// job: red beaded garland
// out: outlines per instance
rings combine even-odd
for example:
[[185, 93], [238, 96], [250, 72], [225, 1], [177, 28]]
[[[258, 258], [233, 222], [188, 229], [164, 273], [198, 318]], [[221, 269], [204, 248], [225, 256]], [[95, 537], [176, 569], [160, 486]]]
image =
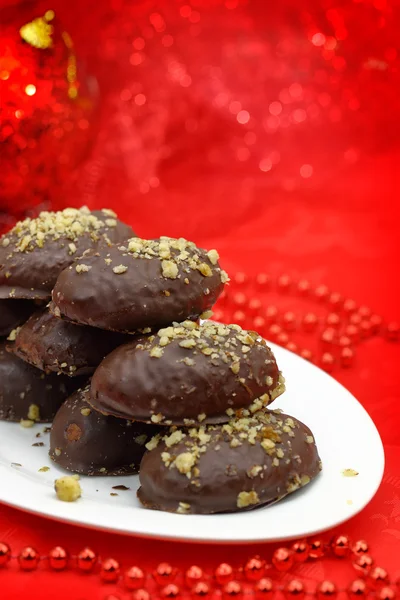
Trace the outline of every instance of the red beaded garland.
[[385, 586], [379, 592], [378, 596], [379, 600], [393, 600], [397, 596], [396, 595], [393, 589], [389, 587]]
[[247, 311], [249, 315], [255, 316], [256, 315], [260, 312], [261, 306], [261, 301], [257, 298], [252, 298], [249, 302]]
[[207, 583], [203, 582], [197, 582], [193, 587], [191, 591], [192, 597], [204, 598], [205, 597], [209, 596], [210, 590], [209, 586]]
[[386, 338], [390, 341], [395, 342], [399, 340], [400, 331], [400, 327], [398, 323], [388, 323], [386, 330]]
[[256, 581], [262, 578], [264, 574], [265, 570], [265, 562], [258, 556], [252, 558], [247, 561], [244, 567], [244, 572], [246, 579], [252, 581]]
[[309, 556], [309, 557], [313, 559], [317, 559], [323, 557], [324, 555], [324, 545], [321, 539], [314, 539], [309, 542], [310, 547]]
[[100, 572], [100, 576], [103, 581], [107, 583], [114, 583], [119, 579], [120, 570], [119, 563], [114, 559], [110, 558], [104, 560], [101, 564]]
[[372, 557], [368, 554], [362, 554], [358, 556], [357, 557], [353, 563], [354, 568], [358, 571], [365, 574], [369, 572], [374, 562]]
[[329, 291], [326, 285], [319, 285], [315, 290], [315, 295], [318, 301], [323, 301], [328, 297]]
[[248, 279], [248, 277], [245, 273], [241, 272], [238, 272], [233, 276], [232, 281], [237, 286], [243, 286], [247, 283]]
[[378, 333], [379, 330], [382, 324], [382, 319], [383, 318], [378, 315], [372, 314], [369, 320], [369, 321], [371, 325], [371, 332], [374, 334]]
[[257, 600], [270, 599], [273, 593], [273, 583], [271, 579], [267, 578], [263, 578], [258, 581], [254, 588], [256, 595]]
[[180, 594], [180, 589], [176, 584], [172, 583], [171, 583], [167, 585], [161, 590], [161, 597], [163, 598], [172, 599], [179, 598]]
[[318, 584], [316, 591], [317, 596], [318, 600], [333, 600], [337, 595], [337, 589], [335, 584], [331, 581], [325, 580]]
[[246, 295], [242, 292], [238, 292], [234, 294], [232, 299], [235, 306], [242, 308], [246, 305], [247, 301], [247, 299]]
[[350, 598], [350, 600], [356, 600], [356, 599], [365, 597], [367, 592], [367, 586], [364, 580], [358, 579], [353, 581], [350, 585], [348, 589], [348, 593]]
[[204, 573], [202, 568], [196, 565], [192, 565], [186, 570], [185, 574], [185, 578], [186, 584], [190, 587], [191, 587], [197, 582], [203, 579], [204, 577]]
[[5, 566], [9, 561], [11, 557], [11, 550], [8, 544], [0, 542], [0, 567]]
[[290, 311], [289, 311], [285, 313], [284, 314], [282, 318], [283, 327], [288, 331], [293, 331], [296, 327], [296, 317], [294, 313]]
[[242, 588], [241, 584], [237, 581], [230, 581], [224, 586], [223, 591], [223, 598], [226, 599], [237, 598], [241, 598], [242, 596]]
[[62, 547], [58, 546], [50, 551], [48, 559], [49, 559], [49, 566], [54, 570], [59, 571], [63, 570], [67, 567], [68, 563], [68, 555], [66, 551]]
[[350, 299], [346, 299], [344, 302], [343, 307], [343, 309], [346, 314], [350, 314], [354, 312], [357, 308], [356, 302], [354, 300]]
[[381, 585], [389, 583], [389, 579], [387, 571], [383, 567], [376, 566], [369, 572], [368, 579], [368, 583], [374, 587], [377, 587]]
[[326, 352], [322, 355], [321, 360], [321, 367], [326, 371], [331, 373], [334, 368], [335, 363], [335, 359], [334, 357], [331, 353]]
[[172, 566], [168, 563], [164, 562], [158, 565], [155, 570], [153, 575], [155, 580], [160, 586], [164, 586], [168, 583], [170, 583], [174, 580], [176, 573]]
[[294, 342], [290, 341], [286, 344], [285, 348], [290, 351], [294, 353], [297, 353], [298, 351], [298, 345]]
[[340, 361], [342, 366], [345, 367], [349, 367], [353, 365], [354, 359], [355, 354], [353, 350], [349, 347], [343, 347], [340, 353]]
[[358, 314], [364, 319], [366, 319], [370, 317], [371, 315], [371, 310], [366, 306], [360, 306], [358, 310]]
[[307, 349], [302, 349], [300, 352], [300, 356], [306, 360], [310, 361], [311, 363], [313, 360], [313, 354], [311, 350]]
[[329, 304], [334, 308], [337, 309], [343, 306], [343, 298], [340, 293], [334, 292], [332, 293], [331, 293], [328, 299]]
[[38, 552], [34, 548], [30, 547], [25, 547], [21, 552], [18, 557], [18, 562], [21, 569], [25, 571], [31, 571], [36, 569], [38, 565], [40, 558]]
[[89, 572], [92, 571], [97, 562], [97, 557], [96, 553], [89, 548], [85, 548], [77, 555], [77, 561], [78, 569], [85, 572]]
[[144, 573], [142, 569], [136, 566], [132, 566], [129, 570], [124, 573], [124, 581], [125, 585], [129, 590], [133, 590], [141, 588], [144, 582], [145, 578]]
[[287, 571], [293, 567], [294, 561], [294, 557], [292, 551], [285, 547], [281, 547], [274, 551], [272, 558], [272, 562], [275, 567], [278, 571]]
[[284, 293], [289, 291], [290, 288], [292, 284], [292, 281], [289, 275], [285, 274], [282, 274], [282, 275], [278, 277], [277, 284], [279, 291]]
[[302, 323], [303, 327], [306, 332], [311, 332], [315, 330], [317, 326], [318, 322], [318, 317], [313, 313], [307, 313], [303, 318]]
[[143, 589], [139, 589], [135, 591], [134, 591], [131, 596], [132, 600], [151, 600], [151, 598], [150, 594], [147, 590]]
[[311, 287], [310, 283], [306, 280], [300, 280], [297, 285], [297, 289], [299, 293], [300, 294], [304, 296], [309, 294]]
[[233, 314], [232, 317], [232, 321], [236, 324], [243, 326], [245, 326], [244, 325], [246, 321], [246, 316], [244, 312], [240, 310], [236, 310]]
[[338, 329], [339, 328], [341, 324], [341, 320], [340, 316], [336, 313], [329, 313], [326, 319], [326, 324], [328, 327], [332, 327], [336, 329]]
[[308, 543], [305, 541], [298, 541], [294, 543], [293, 543], [291, 547], [291, 550], [293, 554], [295, 562], [297, 562], [301, 563], [306, 561], [309, 555], [309, 551], [310, 549]]
[[359, 337], [359, 328], [352, 324], [350, 324], [345, 327], [344, 331], [345, 335], [351, 339], [354, 342], [358, 341]]
[[273, 341], [275, 341], [282, 331], [280, 325], [276, 324], [273, 324], [269, 327], [268, 332], [268, 338]]
[[359, 327], [360, 331], [360, 335], [362, 339], [364, 339], [370, 337], [372, 333], [372, 328], [371, 324], [369, 320], [363, 320], [360, 325]]
[[332, 328], [327, 328], [322, 332], [321, 336], [321, 340], [322, 346], [325, 350], [329, 351], [332, 347], [335, 342], [337, 335], [336, 331]]
[[352, 551], [355, 555], [356, 554], [368, 553], [369, 549], [369, 547], [368, 543], [364, 540], [357, 540], [352, 547]]
[[282, 346], [284, 346], [288, 343], [289, 339], [289, 337], [287, 333], [282, 331], [282, 332], [277, 335], [276, 339], [276, 343]]
[[226, 584], [232, 580], [234, 575], [232, 566], [230, 564], [226, 563], [221, 563], [215, 570], [215, 571], [214, 575], [217, 582], [222, 585]]
[[331, 541], [331, 546], [333, 554], [337, 557], [342, 558], [348, 556], [350, 549], [350, 540], [348, 536], [344, 535], [336, 535]]
[[267, 274], [263, 273], [258, 273], [256, 276], [256, 285], [259, 290], [262, 291], [268, 290], [270, 286], [271, 282], [271, 278]]
[[278, 310], [276, 306], [272, 305], [266, 308], [264, 312], [264, 315], [267, 323], [271, 324], [275, 322], [277, 318], [278, 314]]
[[338, 340], [338, 345], [341, 347], [347, 347], [351, 346], [352, 341], [351, 340], [348, 336], [340, 336]]
[[265, 318], [259, 315], [253, 318], [253, 329], [258, 332], [262, 332], [264, 329], [266, 325], [266, 321]]
[[285, 585], [284, 592], [287, 598], [294, 599], [303, 600], [305, 593], [304, 585], [299, 579], [294, 579]]
[[358, 313], [353, 313], [349, 318], [350, 325], [351, 324], [355, 325], [357, 326], [361, 324], [362, 318]]

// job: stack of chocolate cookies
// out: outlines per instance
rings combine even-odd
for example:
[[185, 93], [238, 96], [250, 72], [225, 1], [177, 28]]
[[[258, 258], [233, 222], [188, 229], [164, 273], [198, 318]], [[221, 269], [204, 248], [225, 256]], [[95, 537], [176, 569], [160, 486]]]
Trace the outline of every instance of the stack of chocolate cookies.
[[[322, 468], [311, 430], [292, 417], [266, 407], [286, 389], [272, 351], [258, 334], [236, 326], [205, 321], [229, 277], [220, 267], [217, 250], [207, 251], [182, 238], [139, 239], [109, 211], [91, 213], [85, 209], [68, 209], [62, 213], [46, 213], [20, 224], [0, 240], [0, 295], [7, 308], [0, 325], [5, 334], [23, 322], [0, 351], [0, 369], [4, 368], [0, 386], [0, 417], [15, 420], [48, 420], [56, 413], [51, 430], [50, 457], [66, 470], [88, 475], [140, 474], [139, 499], [144, 507], [180, 513], [210, 513], [243, 510], [274, 502], [310, 482]], [[21, 397], [11, 365], [28, 370], [48, 387], [51, 377], [65, 386], [65, 393], [57, 392], [48, 400], [30, 383], [30, 398]], [[32, 303], [39, 301], [48, 304], [39, 308]]]

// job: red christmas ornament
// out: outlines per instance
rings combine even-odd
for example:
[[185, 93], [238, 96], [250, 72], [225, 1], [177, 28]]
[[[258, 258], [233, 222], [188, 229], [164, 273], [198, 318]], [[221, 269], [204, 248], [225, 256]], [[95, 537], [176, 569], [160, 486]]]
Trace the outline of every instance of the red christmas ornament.
[[193, 587], [191, 591], [192, 597], [196, 597], [201, 598], [208, 597], [210, 592], [210, 589], [208, 584], [204, 582], [197, 582]]
[[272, 558], [272, 562], [275, 568], [280, 572], [289, 571], [292, 567], [294, 563], [294, 557], [292, 551], [287, 548], [283, 547], [274, 551]]
[[259, 581], [258, 581], [254, 588], [257, 600], [270, 599], [273, 593], [273, 583], [271, 579], [267, 578], [263, 578]]
[[110, 583], [115, 583], [119, 579], [120, 570], [119, 563], [114, 559], [110, 558], [105, 560], [101, 563], [100, 576], [103, 582]]
[[133, 592], [131, 597], [132, 599], [133, 600], [151, 600], [151, 598], [150, 593], [146, 590], [142, 588], [143, 589], [139, 589]]
[[289, 339], [289, 337], [287, 333], [282, 331], [282, 332], [277, 335], [276, 339], [276, 343], [282, 346], [284, 346], [288, 343]]
[[79, 571], [87, 572], [91, 572], [96, 564], [97, 562], [97, 555], [89, 548], [85, 548], [77, 555], [77, 563]]
[[303, 600], [305, 595], [305, 591], [303, 583], [299, 579], [294, 579], [287, 583], [284, 589], [285, 596], [289, 599], [294, 599]]
[[369, 547], [368, 543], [364, 540], [357, 540], [352, 547], [352, 552], [355, 554], [361, 554], [368, 553], [369, 549]]
[[367, 574], [371, 569], [374, 561], [372, 557], [368, 554], [361, 554], [357, 556], [353, 562], [353, 565], [356, 570], [364, 574]]
[[396, 342], [399, 340], [400, 331], [400, 327], [398, 323], [392, 322], [387, 325], [386, 334], [387, 341]]
[[316, 328], [318, 324], [318, 317], [313, 313], [307, 313], [304, 317], [302, 322], [303, 328], [306, 332], [313, 332]]
[[248, 311], [247, 309], [248, 314], [253, 316], [257, 315], [260, 311], [262, 304], [261, 306], [261, 301], [257, 298], [252, 298], [249, 302], [248, 307]]
[[219, 584], [224, 585], [231, 581], [232, 580], [234, 575], [232, 566], [230, 564], [226, 563], [221, 563], [216, 569], [214, 574], [216, 580]]
[[313, 559], [317, 559], [323, 557], [324, 555], [324, 545], [321, 539], [314, 539], [309, 542], [310, 547], [309, 556], [309, 557]]
[[134, 590], [138, 589], [142, 587], [144, 583], [145, 577], [144, 573], [141, 568], [137, 567], [138, 566], [134, 566], [124, 573], [124, 582], [126, 587], [130, 590]]
[[344, 535], [337, 535], [332, 539], [330, 544], [332, 549], [333, 554], [337, 557], [342, 558], [347, 557], [350, 551], [350, 540], [348, 536]]
[[172, 583], [175, 578], [176, 574], [175, 570], [169, 563], [163, 562], [158, 565], [155, 570], [153, 575], [155, 580], [160, 586], [164, 586], [169, 583]]
[[289, 275], [285, 274], [282, 274], [282, 275], [278, 277], [277, 283], [278, 289], [281, 293], [285, 293], [289, 291], [292, 285], [292, 281]]
[[378, 596], [379, 600], [394, 600], [396, 596], [396, 595], [393, 589], [389, 587], [385, 586], [379, 592]]
[[340, 293], [332, 292], [327, 300], [332, 308], [337, 309], [341, 308], [343, 305], [343, 298]]
[[272, 341], [276, 341], [278, 336], [282, 331], [280, 325], [276, 324], [272, 324], [268, 329], [268, 339], [270, 339]]
[[367, 586], [364, 580], [358, 579], [353, 581], [350, 585], [348, 589], [348, 593], [350, 600], [356, 600], [360, 598], [364, 598], [366, 596], [367, 592]]
[[68, 553], [62, 547], [58, 546], [50, 550], [48, 560], [49, 558], [49, 565], [51, 569], [58, 571], [64, 570], [68, 564]]
[[192, 565], [186, 570], [185, 574], [185, 578], [186, 584], [190, 587], [191, 587], [196, 583], [200, 581], [204, 578], [204, 573], [202, 568], [196, 565]]
[[244, 573], [247, 580], [252, 581], [256, 581], [262, 578], [265, 572], [265, 561], [260, 558], [261, 557], [256, 556], [256, 557], [249, 559], [246, 563], [244, 567]]
[[268, 324], [272, 324], [276, 322], [278, 316], [278, 312], [279, 312], [276, 306], [272, 305], [266, 308], [264, 314], [266, 321]]
[[263, 291], [267, 291], [270, 287], [271, 283], [271, 279], [268, 274], [262, 273], [258, 273], [256, 276], [256, 285], [258, 290]]
[[310, 283], [306, 280], [300, 280], [297, 285], [297, 289], [300, 295], [305, 296], [306, 296], [309, 294], [311, 287]]
[[302, 563], [306, 561], [309, 556], [309, 551], [310, 549], [308, 543], [305, 541], [298, 541], [294, 543], [293, 543], [291, 547], [291, 550], [293, 554], [295, 562], [297, 562]]
[[313, 360], [313, 354], [311, 350], [307, 349], [302, 349], [300, 352], [300, 356], [306, 360], [310, 361], [311, 363]]
[[355, 352], [354, 354], [354, 352], [351, 348], [347, 347], [343, 347], [340, 353], [340, 361], [342, 366], [345, 367], [351, 367], [354, 361]]
[[328, 288], [324, 285], [319, 285], [315, 290], [315, 297], [316, 297], [318, 301], [324, 301], [327, 299], [329, 292]]
[[335, 364], [335, 360], [333, 355], [330, 353], [326, 352], [322, 355], [321, 360], [321, 368], [328, 372], [332, 372], [334, 368]]
[[369, 573], [368, 578], [368, 584], [375, 588], [389, 583], [389, 579], [387, 571], [383, 567], [375, 566]]
[[247, 284], [248, 280], [248, 278], [246, 274], [242, 272], [238, 272], [233, 276], [232, 280], [232, 284], [233, 282], [236, 286], [241, 287]]
[[0, 542], [0, 567], [5, 566], [9, 561], [11, 557], [11, 550], [8, 544]]
[[328, 327], [332, 327], [336, 329], [338, 329], [339, 328], [341, 324], [341, 320], [340, 316], [336, 313], [329, 313], [326, 319], [326, 324]]
[[325, 580], [318, 584], [316, 591], [317, 597], [318, 600], [334, 600], [337, 595], [337, 589], [335, 584], [331, 581]]
[[180, 589], [176, 584], [172, 583], [170, 583], [161, 590], [161, 597], [163, 598], [172, 599], [179, 598], [180, 594]]
[[346, 314], [352, 314], [357, 309], [357, 305], [355, 301], [351, 299], [346, 299], [348, 300], [345, 300], [343, 305], [343, 309]]
[[223, 598], [227, 600], [232, 599], [230, 598], [235, 598], [237, 599], [242, 598], [242, 587], [240, 583], [236, 581], [230, 581], [224, 586], [223, 591]]
[[288, 331], [294, 331], [296, 327], [296, 317], [294, 313], [290, 311], [289, 311], [283, 314], [282, 321], [284, 329]]
[[33, 547], [27, 547], [23, 549], [18, 557], [18, 562], [21, 569], [25, 571], [32, 571], [36, 569], [39, 563], [40, 558], [38, 553]]

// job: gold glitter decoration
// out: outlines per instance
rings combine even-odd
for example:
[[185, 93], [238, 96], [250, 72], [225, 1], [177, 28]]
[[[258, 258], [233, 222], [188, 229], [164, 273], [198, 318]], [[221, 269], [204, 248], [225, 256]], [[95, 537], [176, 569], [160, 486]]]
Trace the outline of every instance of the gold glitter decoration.
[[54, 12], [50, 10], [45, 13], [44, 17], [37, 18], [21, 27], [19, 31], [22, 39], [34, 48], [43, 49], [49, 49], [52, 45], [52, 40], [53, 26], [47, 22], [54, 18]]

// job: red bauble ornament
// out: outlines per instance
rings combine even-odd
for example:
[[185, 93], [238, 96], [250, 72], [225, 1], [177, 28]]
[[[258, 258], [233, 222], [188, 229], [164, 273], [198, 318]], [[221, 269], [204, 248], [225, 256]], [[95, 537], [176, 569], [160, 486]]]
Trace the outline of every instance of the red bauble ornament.
[[232, 281], [232, 283], [239, 287], [246, 285], [248, 281], [248, 278], [246, 274], [242, 272], [238, 272], [233, 276]]
[[193, 565], [187, 569], [185, 573], [185, 578], [186, 584], [190, 587], [191, 587], [196, 583], [200, 581], [204, 578], [204, 573], [202, 568], [196, 565]]
[[346, 314], [352, 314], [357, 309], [357, 305], [355, 301], [351, 299], [348, 299], [344, 301], [343, 305], [343, 309]]
[[282, 274], [282, 275], [278, 277], [277, 284], [278, 290], [283, 293], [285, 293], [289, 291], [292, 285], [292, 281], [289, 275], [285, 274]]
[[337, 595], [337, 589], [335, 584], [331, 581], [325, 580], [318, 584], [316, 589], [317, 599], [320, 600], [334, 600]]
[[210, 589], [208, 584], [204, 582], [197, 582], [193, 587], [191, 591], [192, 597], [196, 597], [201, 598], [208, 597], [210, 592]]
[[291, 550], [293, 554], [295, 562], [297, 562], [302, 563], [306, 561], [309, 556], [309, 551], [310, 549], [308, 543], [305, 541], [297, 541], [291, 546]]
[[242, 598], [242, 587], [240, 583], [236, 581], [231, 581], [225, 585], [223, 589], [223, 598], [227, 600], [229, 600], [232, 598]]
[[394, 600], [396, 596], [395, 592], [392, 588], [385, 586], [379, 592], [378, 596], [379, 600]]
[[341, 320], [340, 316], [336, 313], [329, 313], [326, 319], [326, 325], [333, 328], [337, 329], [339, 328], [341, 324]]
[[63, 570], [67, 567], [68, 563], [68, 554], [64, 548], [57, 546], [50, 551], [48, 556], [49, 564], [50, 568], [54, 570], [59, 571]]
[[349, 555], [350, 549], [350, 540], [348, 536], [344, 535], [337, 535], [332, 539], [330, 544], [332, 549], [333, 554], [337, 557], [343, 558]]
[[358, 579], [353, 581], [350, 585], [348, 589], [348, 593], [350, 600], [354, 600], [365, 597], [367, 593], [367, 586], [364, 580]]
[[100, 574], [102, 581], [108, 583], [113, 583], [117, 582], [119, 577], [120, 571], [119, 563], [114, 559], [110, 558], [105, 560], [101, 563]]
[[310, 283], [306, 280], [300, 280], [297, 285], [297, 289], [300, 295], [305, 296], [309, 294], [311, 287]]
[[257, 298], [253, 298], [249, 301], [248, 306], [248, 311], [247, 309], [248, 314], [253, 316], [257, 315], [260, 311], [262, 305], [260, 300]]
[[285, 585], [284, 589], [284, 593], [287, 598], [294, 600], [294, 599], [303, 600], [305, 595], [305, 591], [303, 583], [299, 579], [294, 579]]
[[294, 313], [290, 311], [284, 313], [282, 319], [283, 326], [285, 330], [290, 331], [291, 331], [295, 330], [296, 326], [296, 317]]
[[332, 292], [327, 300], [332, 308], [337, 309], [341, 308], [343, 305], [343, 298], [340, 293]]
[[368, 554], [359, 554], [361, 555], [357, 556], [353, 562], [353, 565], [356, 570], [364, 574], [367, 574], [371, 569], [374, 561], [372, 557]]
[[272, 562], [277, 571], [284, 572], [290, 570], [294, 563], [294, 557], [292, 551], [287, 548], [283, 547], [274, 551], [272, 558]]
[[161, 596], [162, 598], [171, 599], [179, 598], [180, 594], [180, 589], [176, 584], [172, 583], [171, 583], [167, 585], [161, 590]]
[[387, 571], [383, 567], [376, 566], [369, 572], [368, 579], [368, 583], [375, 588], [389, 583], [389, 579]]
[[323, 301], [327, 299], [329, 292], [328, 288], [324, 285], [319, 285], [315, 290], [315, 296], [319, 301]]
[[328, 372], [332, 372], [334, 368], [335, 364], [335, 360], [333, 355], [330, 353], [326, 352], [322, 355], [321, 360], [321, 368]]
[[89, 548], [85, 548], [77, 555], [77, 565], [79, 570], [85, 572], [91, 572], [96, 564], [97, 562], [97, 557], [96, 553]]
[[257, 600], [270, 599], [273, 593], [273, 583], [271, 579], [267, 578], [263, 578], [259, 581], [258, 581], [254, 588]]
[[169, 563], [163, 562], [158, 565], [155, 570], [153, 575], [155, 580], [160, 586], [164, 586], [169, 583], [172, 583], [175, 578], [176, 574], [175, 570]]
[[133, 592], [131, 598], [133, 600], [151, 600], [151, 598], [150, 594], [147, 590], [143, 589], [138, 589]]
[[400, 332], [400, 327], [398, 323], [396, 323], [392, 322], [387, 325], [386, 332], [386, 336], [387, 340], [392, 342], [396, 342], [399, 340]]
[[23, 549], [18, 557], [18, 562], [21, 569], [25, 571], [32, 571], [36, 569], [39, 563], [40, 558], [38, 553], [33, 547], [27, 547]]
[[310, 361], [311, 363], [313, 360], [313, 354], [311, 350], [307, 349], [302, 349], [300, 352], [300, 356], [306, 360]]
[[276, 322], [278, 316], [278, 312], [279, 312], [276, 306], [272, 305], [267, 307], [266, 308], [264, 312], [264, 316], [268, 324], [272, 324]]
[[324, 545], [321, 539], [314, 539], [309, 542], [310, 549], [309, 553], [309, 557], [313, 559], [317, 559], [323, 557], [324, 555]]
[[305, 331], [308, 332], [313, 332], [316, 328], [318, 324], [318, 317], [313, 313], [307, 313], [304, 317], [302, 321], [302, 325]]
[[131, 590], [135, 590], [141, 588], [144, 583], [145, 577], [144, 573], [141, 568], [137, 567], [138, 566], [134, 566], [124, 573], [124, 582], [127, 589]]
[[265, 561], [258, 556], [252, 558], [247, 561], [244, 567], [244, 573], [247, 580], [252, 581], [256, 581], [260, 580], [263, 576], [265, 572]]
[[357, 540], [352, 547], [352, 552], [355, 554], [359, 554], [368, 553], [369, 549], [369, 547], [368, 543], [364, 540]]
[[257, 288], [261, 291], [267, 291], [270, 287], [271, 283], [271, 279], [268, 274], [262, 273], [258, 273], [256, 276], [256, 284]]
[[219, 584], [224, 585], [226, 584], [232, 580], [234, 576], [233, 569], [231, 565], [227, 563], [221, 563], [216, 569], [214, 574], [216, 580]]
[[11, 557], [11, 550], [8, 544], [0, 542], [0, 567], [5, 566], [9, 561]]

